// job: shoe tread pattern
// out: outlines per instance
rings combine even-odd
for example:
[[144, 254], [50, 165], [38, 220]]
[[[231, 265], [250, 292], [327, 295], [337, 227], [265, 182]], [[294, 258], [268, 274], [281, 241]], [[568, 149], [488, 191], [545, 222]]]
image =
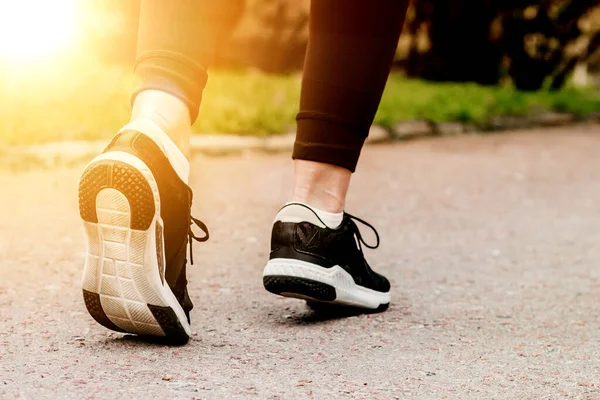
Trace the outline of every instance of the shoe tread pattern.
[[109, 329], [119, 332], [124, 333], [125, 331], [117, 326], [108, 318], [103, 309], [101, 303], [99, 294], [90, 292], [84, 289], [83, 292], [84, 302], [89, 313], [98, 323], [104, 326]]
[[302, 295], [301, 296], [321, 301], [334, 301], [336, 298], [336, 291], [333, 286], [317, 281], [305, 278], [282, 275], [268, 275], [263, 277], [263, 283], [266, 290], [272, 293], [277, 294], [284, 293]]
[[134, 167], [126, 163], [114, 160], [103, 160], [89, 166], [84, 172], [80, 181], [79, 190], [79, 198], [80, 216], [84, 221], [98, 223], [98, 218], [96, 208], [96, 196], [102, 189], [113, 188], [124, 194], [131, 207], [130, 228], [136, 230], [147, 230], [152, 222], [156, 213], [153, 192], [148, 182], [141, 172]]

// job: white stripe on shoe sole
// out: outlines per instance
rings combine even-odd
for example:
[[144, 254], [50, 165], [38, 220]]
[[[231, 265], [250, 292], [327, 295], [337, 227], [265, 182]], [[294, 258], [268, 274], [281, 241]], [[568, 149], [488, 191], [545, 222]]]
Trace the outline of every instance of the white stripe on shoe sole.
[[[131, 229], [131, 203], [123, 193], [113, 188], [105, 188], [100, 190], [95, 199], [87, 199], [95, 202], [98, 223], [83, 221], [87, 238], [87, 253], [81, 287], [86, 291], [99, 295], [102, 310], [111, 322], [121, 329], [127, 332], [148, 335], [165, 336], [165, 332], [148, 306], [168, 307], [172, 309], [188, 337], [192, 334], [184, 311], [164, 279], [164, 267], [161, 276], [156, 243], [157, 231], [162, 235], [162, 221], [160, 217], [160, 200], [158, 187], [152, 173], [145, 163], [131, 154], [123, 152], [109, 152], [96, 157], [86, 168], [94, 168], [95, 164], [113, 161], [127, 164], [142, 174], [152, 190], [154, 200], [155, 214], [150, 226], [145, 230]], [[160, 255], [165, 266], [164, 251]]]
[[[325, 284], [335, 288], [337, 298], [329, 303], [372, 309], [376, 309], [383, 305], [390, 303], [391, 296], [389, 292], [380, 292], [356, 284], [350, 274], [338, 265], [329, 268], [325, 268], [318, 265], [300, 260], [280, 258], [269, 260], [263, 272], [263, 277], [274, 276], [282, 276], [307, 279]], [[294, 293], [280, 293], [284, 296], [306, 298], [305, 296], [294, 296]], [[308, 298], [311, 301], [316, 299]]]

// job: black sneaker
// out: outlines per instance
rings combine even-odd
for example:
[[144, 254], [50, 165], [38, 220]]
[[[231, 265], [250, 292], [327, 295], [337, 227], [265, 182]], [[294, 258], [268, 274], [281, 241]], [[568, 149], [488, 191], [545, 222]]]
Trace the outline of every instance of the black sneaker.
[[[386, 278], [372, 270], [364, 258], [362, 247], [377, 248], [379, 244], [379, 237], [375, 229], [364, 221], [345, 213], [341, 225], [335, 229], [328, 228], [312, 209], [302, 204], [293, 203], [283, 207], [275, 219], [272, 234], [270, 259], [264, 270], [263, 282], [266, 289], [275, 294], [312, 301], [331, 303], [379, 311], [386, 310], [390, 302], [390, 284]], [[365, 243], [354, 220], [360, 222], [372, 228], [377, 238], [377, 244], [371, 247]]]
[[[172, 343], [186, 343], [191, 335], [189, 313], [193, 306], [187, 293], [186, 264], [187, 245], [194, 239], [204, 241], [209, 239], [205, 224], [191, 217], [192, 191], [180, 178], [163, 151], [148, 135], [132, 130], [125, 130], [115, 137], [104, 152], [89, 163], [82, 175], [79, 186], [79, 207], [87, 238], [87, 252], [82, 283], [84, 300], [88, 311], [97, 322], [112, 330], [143, 335], [162, 336]], [[191, 234], [191, 221], [195, 222], [207, 233], [202, 239]]]

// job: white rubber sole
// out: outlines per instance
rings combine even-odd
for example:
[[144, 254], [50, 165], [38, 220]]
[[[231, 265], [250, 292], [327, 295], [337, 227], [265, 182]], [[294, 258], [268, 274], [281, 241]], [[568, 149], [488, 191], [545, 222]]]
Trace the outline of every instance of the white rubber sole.
[[339, 266], [327, 268], [300, 260], [282, 258], [269, 260], [263, 272], [263, 281], [267, 290], [280, 295], [308, 300], [376, 310], [387, 306], [390, 302], [390, 292], [379, 292], [356, 284], [351, 275]]
[[[172, 336], [181, 341], [186, 341], [191, 334], [191, 329], [184, 311], [165, 281], [165, 269], [163, 229], [163, 222], [160, 216], [160, 198], [157, 184], [150, 170], [144, 162], [131, 154], [123, 152], [109, 152], [96, 157], [86, 168], [80, 184], [80, 209], [87, 239], [87, 250], [82, 282], [82, 287], [88, 311], [100, 323], [110, 329], [142, 335], [163, 336]], [[146, 218], [147, 229], [131, 229], [134, 222], [138, 224], [141, 218]], [[128, 197], [118, 186], [131, 190]], [[93, 218], [93, 211], [89, 208], [94, 206], [97, 222]], [[104, 180], [103, 174], [110, 176]], [[146, 190], [135, 191], [139, 187]]]

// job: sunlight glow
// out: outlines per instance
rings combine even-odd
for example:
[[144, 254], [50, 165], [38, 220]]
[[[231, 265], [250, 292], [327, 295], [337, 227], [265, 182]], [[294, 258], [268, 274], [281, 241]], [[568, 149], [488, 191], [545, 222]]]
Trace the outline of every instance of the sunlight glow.
[[77, 12], [76, 0], [0, 0], [0, 60], [16, 62], [23, 62], [40, 60], [70, 46], [74, 40], [77, 22]]

